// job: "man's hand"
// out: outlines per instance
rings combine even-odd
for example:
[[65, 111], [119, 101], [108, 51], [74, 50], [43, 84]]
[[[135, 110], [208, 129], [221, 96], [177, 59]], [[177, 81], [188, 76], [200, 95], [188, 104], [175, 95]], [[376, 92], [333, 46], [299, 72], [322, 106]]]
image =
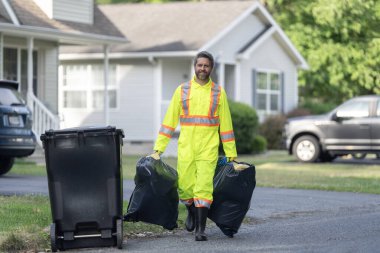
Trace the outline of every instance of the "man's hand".
[[233, 162], [236, 158], [237, 157], [228, 157], [228, 162]]
[[151, 157], [155, 159], [155, 160], [159, 160], [160, 158], [160, 154], [161, 156], [162, 152], [156, 150], [153, 154], [149, 155], [149, 157]]

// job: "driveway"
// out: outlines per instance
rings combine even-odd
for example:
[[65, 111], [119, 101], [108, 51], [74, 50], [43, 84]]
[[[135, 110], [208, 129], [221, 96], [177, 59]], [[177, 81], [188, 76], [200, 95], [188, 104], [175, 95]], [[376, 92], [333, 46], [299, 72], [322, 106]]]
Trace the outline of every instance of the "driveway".
[[[302, 190], [263, 188], [256, 188], [251, 203], [251, 207], [247, 215], [248, 219], [244, 222], [235, 238], [231, 239], [224, 236], [217, 227], [210, 223], [207, 232], [209, 236], [209, 242], [194, 242], [194, 236], [190, 233], [180, 230], [170, 233], [166, 233], [158, 237], [138, 237], [125, 240], [123, 251], [130, 252], [377, 252], [380, 247], [380, 201], [380, 195]], [[0, 178], [0, 194], [47, 194], [47, 183], [45, 177], [19, 176], [10, 174]], [[124, 180], [124, 199], [128, 200], [134, 187], [133, 180]], [[99, 248], [78, 250], [67, 252], [121, 252], [113, 248]], [[124, 223], [126, 232], [128, 229], [128, 223]]]

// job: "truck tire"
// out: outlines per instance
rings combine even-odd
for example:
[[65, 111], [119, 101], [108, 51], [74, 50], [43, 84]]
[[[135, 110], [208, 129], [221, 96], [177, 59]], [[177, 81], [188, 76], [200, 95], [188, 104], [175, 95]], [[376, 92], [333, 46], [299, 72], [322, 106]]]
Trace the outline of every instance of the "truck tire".
[[14, 163], [14, 158], [12, 157], [0, 157], [0, 176], [5, 174], [10, 171]]
[[314, 137], [310, 135], [305, 135], [300, 137], [295, 141], [295, 142], [293, 146], [293, 152], [295, 155], [298, 161], [303, 162], [315, 162], [319, 158], [321, 151], [320, 146], [318, 140]]

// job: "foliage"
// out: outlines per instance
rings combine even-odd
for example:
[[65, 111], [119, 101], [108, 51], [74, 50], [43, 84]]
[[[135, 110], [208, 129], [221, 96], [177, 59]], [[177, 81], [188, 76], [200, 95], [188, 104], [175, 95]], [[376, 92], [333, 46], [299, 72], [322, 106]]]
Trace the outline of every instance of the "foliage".
[[248, 105], [239, 102], [229, 101], [229, 106], [230, 108], [233, 125], [238, 154], [247, 154], [252, 153], [252, 144], [258, 129], [258, 118], [256, 112], [253, 108]]
[[323, 114], [329, 112], [335, 108], [336, 106], [337, 108], [337, 104], [330, 102], [322, 102], [316, 99], [305, 99], [305, 100], [301, 102], [300, 107], [306, 109], [310, 111], [310, 114]]
[[292, 41], [305, 57], [310, 66], [310, 70], [302, 72], [300, 76], [300, 97], [320, 97], [327, 101], [339, 103], [351, 97], [366, 94], [380, 94], [380, 73], [379, 69], [380, 63], [380, 11], [380, 0], [318, 0], [314, 1], [304, 0], [264, 0], [266, 6], [285, 31]]
[[309, 115], [311, 114], [310, 110], [305, 108], [299, 107], [297, 108], [296, 108], [286, 114], [286, 117], [289, 118], [304, 116]]
[[283, 115], [273, 115], [267, 117], [262, 124], [260, 124], [259, 130], [259, 134], [260, 134], [266, 138], [268, 145], [268, 149], [284, 149], [283, 141], [282, 140], [282, 136], [283, 128], [286, 122], [286, 117]]
[[267, 141], [264, 136], [259, 135], [255, 135], [252, 145], [252, 149], [253, 153], [257, 154], [258, 153], [262, 153], [266, 151], [267, 149]]

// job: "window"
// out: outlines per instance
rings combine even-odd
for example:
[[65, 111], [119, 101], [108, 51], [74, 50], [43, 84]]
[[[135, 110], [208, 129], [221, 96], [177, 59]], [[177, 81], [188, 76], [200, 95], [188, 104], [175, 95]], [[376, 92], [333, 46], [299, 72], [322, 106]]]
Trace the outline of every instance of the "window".
[[369, 110], [370, 102], [368, 101], [361, 101], [354, 100], [346, 103], [339, 107], [336, 114], [338, 117], [347, 118], [355, 118], [368, 117], [369, 115]]
[[[103, 65], [64, 65], [62, 68], [63, 77], [62, 81], [63, 103], [63, 108], [90, 109], [99, 110], [103, 109], [104, 103], [104, 76]], [[108, 74], [109, 78], [108, 90], [109, 108], [117, 108], [117, 90], [118, 92], [116, 81], [116, 65], [110, 65]]]
[[275, 72], [257, 71], [255, 75], [255, 85], [254, 90], [255, 88], [254, 95], [255, 105], [257, 110], [262, 111], [269, 113], [277, 112], [281, 111], [281, 84], [280, 73]]

